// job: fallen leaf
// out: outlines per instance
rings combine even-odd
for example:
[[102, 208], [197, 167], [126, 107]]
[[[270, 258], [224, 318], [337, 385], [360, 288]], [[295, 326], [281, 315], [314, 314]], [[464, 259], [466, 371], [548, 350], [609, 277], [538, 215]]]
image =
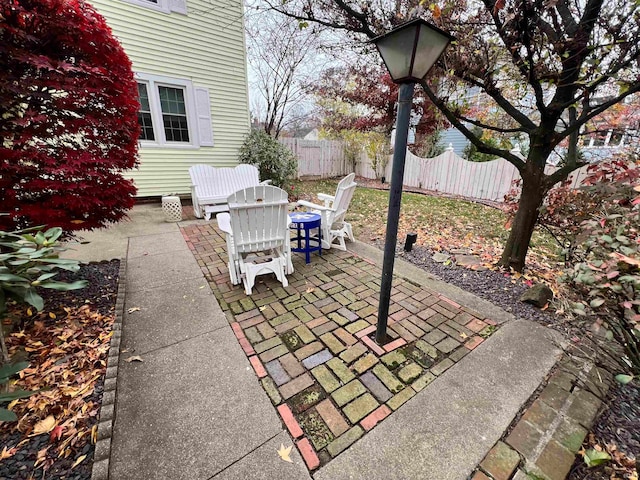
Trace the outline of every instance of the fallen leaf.
[[63, 430], [64, 432], [64, 427], [60, 425], [57, 425], [50, 433], [50, 442], [54, 442], [55, 440], [59, 440], [62, 436]]
[[263, 306], [259, 307], [260, 312], [261, 311], [263, 311], [267, 308], [266, 306]]
[[293, 462], [290, 458], [290, 454], [292, 449], [292, 445], [288, 447], [284, 447], [284, 446], [281, 442], [281, 446], [280, 448], [277, 452], [281, 459], [286, 462], [293, 463]]
[[632, 375], [619, 374], [615, 376], [616, 381], [617, 381], [622, 384], [625, 385], [631, 382], [634, 378], [634, 376]]
[[133, 313], [137, 311], [139, 311], [142, 309], [139, 307], [132, 307], [127, 310], [127, 311], [129, 314]]
[[9, 449], [8, 450], [6, 445], [0, 453], [0, 461], [9, 458], [15, 454], [17, 450], [14, 446], [13, 448]]
[[48, 433], [52, 431], [56, 425], [56, 421], [54, 415], [49, 415], [49, 416], [35, 424], [32, 432], [31, 436], [39, 435], [44, 433]]
[[598, 466], [611, 460], [611, 457], [608, 453], [601, 451], [601, 447], [595, 444], [594, 449], [590, 449], [584, 452], [583, 458], [588, 467], [590, 468]]
[[71, 468], [73, 469], [74, 468], [82, 462], [86, 457], [86, 455], [81, 455], [74, 463]]
[[306, 293], [312, 293], [315, 289], [314, 287], [310, 287], [306, 289]]
[[130, 363], [134, 361], [139, 362], [143, 362], [143, 359], [139, 356], [131, 356], [124, 360], [129, 363]]
[[466, 333], [462, 332], [458, 335], [463, 339], [469, 338], [468, 337], [468, 335]]

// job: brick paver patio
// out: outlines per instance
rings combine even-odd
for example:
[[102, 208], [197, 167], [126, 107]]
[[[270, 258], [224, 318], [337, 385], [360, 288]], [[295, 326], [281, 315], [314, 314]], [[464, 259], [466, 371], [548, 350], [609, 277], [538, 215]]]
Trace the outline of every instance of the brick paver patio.
[[225, 241], [214, 222], [182, 226], [182, 232], [212, 288], [255, 372], [290, 433], [310, 470], [329, 462], [476, 347], [495, 330], [495, 322], [407, 279], [395, 276], [390, 308], [389, 333], [392, 340], [381, 348], [372, 339], [377, 318], [381, 269], [366, 259], [338, 250], [324, 251], [322, 257], [314, 253], [311, 264], [305, 264], [303, 254], [294, 254], [294, 273], [288, 276], [289, 287], [285, 288], [271, 275], [258, 277], [251, 296], [245, 295], [242, 285], [233, 286], [229, 279]]

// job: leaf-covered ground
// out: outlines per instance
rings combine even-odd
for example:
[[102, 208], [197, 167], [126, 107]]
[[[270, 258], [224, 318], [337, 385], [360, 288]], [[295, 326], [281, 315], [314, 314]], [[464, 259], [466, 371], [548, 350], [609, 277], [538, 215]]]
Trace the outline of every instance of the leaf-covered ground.
[[[508, 234], [506, 227], [507, 217], [500, 209], [482, 204], [464, 200], [418, 193], [403, 192], [398, 234], [399, 241], [403, 241], [407, 233], [414, 232], [418, 234], [417, 245], [425, 247], [434, 252], [450, 252], [454, 250], [464, 250], [480, 257], [486, 267], [492, 268], [499, 259]], [[360, 186], [356, 191], [349, 210], [348, 218], [353, 227], [355, 236], [366, 243], [384, 242], [388, 205], [388, 191]], [[528, 278], [537, 278], [545, 281], [555, 288], [559, 265], [556, 246], [553, 240], [543, 232], [535, 232], [532, 241], [528, 257]], [[334, 194], [338, 180], [331, 179], [294, 182], [294, 196], [317, 203], [316, 193]], [[356, 182], [369, 186], [384, 187], [377, 182], [356, 178]]]
[[35, 479], [48, 478], [82, 480], [90, 478], [93, 453], [104, 377], [114, 315], [119, 261], [82, 266], [77, 274], [62, 274], [58, 277], [65, 280], [88, 279], [89, 286], [80, 290], [65, 292], [42, 291], [46, 306], [42, 312], [16, 307], [12, 310], [12, 318], [5, 320], [5, 329], [14, 328], [6, 338], [11, 357], [28, 360], [29, 365], [11, 385], [26, 390], [41, 390], [30, 397], [12, 402], [9, 407], [20, 419], [16, 422], [0, 423], [0, 478], [15, 479]]

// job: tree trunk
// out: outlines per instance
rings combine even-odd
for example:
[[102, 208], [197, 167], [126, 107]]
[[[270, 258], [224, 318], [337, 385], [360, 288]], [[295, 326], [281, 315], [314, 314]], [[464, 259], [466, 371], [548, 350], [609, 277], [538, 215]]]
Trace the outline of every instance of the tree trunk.
[[518, 205], [518, 209], [504, 250], [499, 264], [505, 267], [510, 267], [519, 272], [523, 270], [530, 242], [538, 217], [540, 208], [547, 192], [544, 183], [544, 173], [536, 171], [525, 171], [523, 174], [523, 182], [522, 191]]

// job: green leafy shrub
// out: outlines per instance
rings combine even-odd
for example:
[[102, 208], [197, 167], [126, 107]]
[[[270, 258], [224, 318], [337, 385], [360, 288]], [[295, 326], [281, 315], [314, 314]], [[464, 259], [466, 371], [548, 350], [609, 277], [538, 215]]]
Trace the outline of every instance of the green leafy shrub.
[[[482, 140], [486, 144], [491, 147], [506, 150], [511, 150], [512, 148], [511, 142], [506, 137], [491, 136], [490, 132], [484, 131], [478, 127], [473, 127], [471, 131], [476, 136]], [[495, 160], [500, 158], [494, 155], [480, 152], [474, 144], [470, 143], [463, 149], [463, 158], [473, 162], [485, 162]]]
[[271, 180], [273, 185], [282, 188], [290, 184], [297, 172], [297, 159], [291, 150], [264, 132], [259, 130], [253, 130], [246, 138], [240, 149], [240, 162], [254, 165], [259, 169], [260, 181]]
[[[0, 385], [5, 386], [11, 376], [28, 367], [28, 362], [20, 362], [15, 364], [10, 364], [0, 367]], [[18, 399], [27, 397], [37, 392], [31, 392], [19, 389], [11, 391], [4, 391], [0, 393], [0, 405]], [[0, 408], [0, 421], [13, 421], [17, 420], [17, 416], [12, 412], [5, 408]]]
[[[596, 315], [596, 330], [604, 331], [604, 340], [614, 340], [625, 351], [617, 364], [635, 375], [640, 375], [640, 197], [637, 193], [640, 187], [633, 188], [628, 180], [629, 175], [635, 178], [636, 173], [624, 172], [611, 182], [605, 182], [583, 187], [584, 192], [600, 198], [599, 208], [586, 220], [581, 223], [575, 244], [577, 262], [566, 272], [565, 279], [581, 297], [581, 301], [575, 304], [574, 312], [582, 316], [590, 312]], [[615, 349], [605, 348], [611, 357], [616, 355]]]
[[0, 231], [0, 315], [6, 311], [6, 301], [11, 300], [28, 304], [39, 310], [44, 306], [42, 297], [38, 294], [36, 287], [58, 290], [72, 290], [82, 288], [88, 284], [85, 280], [69, 283], [52, 280], [60, 269], [75, 272], [79, 269], [78, 261], [67, 259], [59, 259], [59, 253], [65, 249], [59, 245], [58, 240], [62, 234], [62, 228], [55, 227], [44, 232], [38, 231], [33, 235], [27, 231], [11, 232]]
[[[58, 240], [63, 232], [61, 228], [55, 227], [42, 232], [35, 228], [21, 231], [9, 232], [0, 231], [0, 321], [6, 312], [8, 302], [13, 301], [30, 305], [40, 311], [44, 306], [44, 302], [37, 290], [38, 287], [56, 290], [71, 290], [83, 288], [88, 284], [85, 280], [68, 283], [53, 280], [59, 270], [78, 271], [79, 265], [77, 261], [59, 258], [59, 253], [64, 250], [59, 244]], [[0, 325], [0, 340], [4, 361], [8, 361], [8, 355], [4, 341], [4, 334]]]

